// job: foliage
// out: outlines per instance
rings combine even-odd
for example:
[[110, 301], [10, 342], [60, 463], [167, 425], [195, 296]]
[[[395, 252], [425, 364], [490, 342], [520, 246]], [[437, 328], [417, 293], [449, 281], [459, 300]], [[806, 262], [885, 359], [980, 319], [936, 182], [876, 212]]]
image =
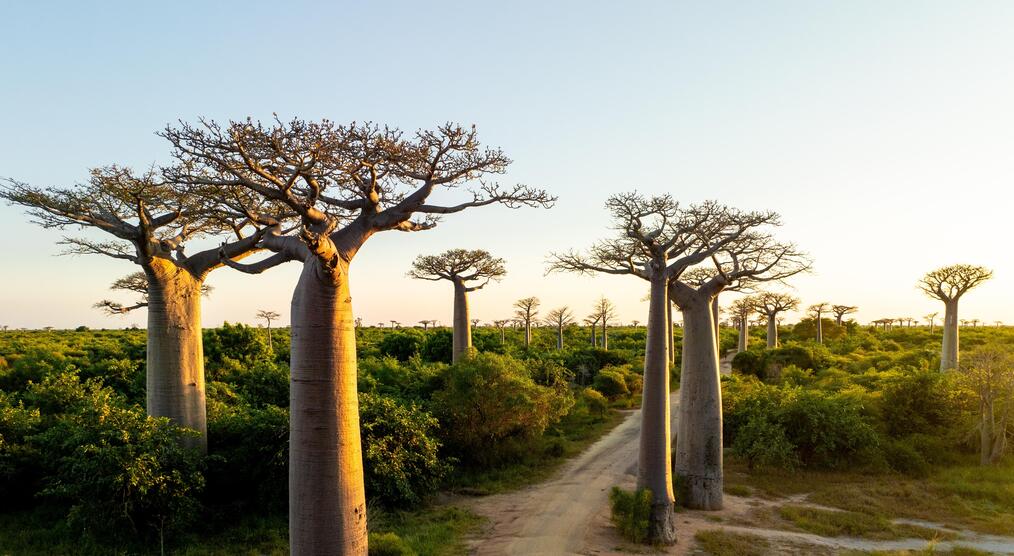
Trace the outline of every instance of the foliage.
[[400, 361], [407, 361], [421, 352], [427, 340], [420, 331], [410, 330], [399, 331], [393, 332], [385, 335], [378, 345], [379, 350], [382, 355], [394, 357]]
[[639, 489], [633, 492], [627, 491], [614, 486], [609, 495], [611, 514], [611, 519], [621, 536], [626, 540], [637, 543], [645, 543], [648, 537], [652, 504], [652, 492], [647, 489]]

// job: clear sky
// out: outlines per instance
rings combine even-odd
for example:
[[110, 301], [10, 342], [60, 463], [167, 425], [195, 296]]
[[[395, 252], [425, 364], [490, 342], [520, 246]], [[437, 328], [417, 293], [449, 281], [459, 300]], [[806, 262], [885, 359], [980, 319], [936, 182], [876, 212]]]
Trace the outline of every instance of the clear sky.
[[[685, 202], [713, 199], [744, 209], [773, 209], [784, 215], [779, 237], [799, 243], [815, 260], [815, 273], [792, 281], [804, 305], [820, 301], [860, 305], [858, 320], [921, 315], [943, 309], [915, 289], [922, 272], [960, 261], [992, 267], [996, 277], [963, 300], [962, 318], [1014, 322], [1014, 258], [1010, 235], [1014, 192], [1014, 2], [857, 1], [789, 2], [158, 2], [4, 2], [0, 13], [0, 175], [40, 184], [70, 184], [84, 178], [88, 167], [116, 163], [141, 167], [166, 160], [167, 145], [153, 133], [176, 119], [289, 117], [371, 120], [411, 130], [451, 121], [477, 125], [483, 142], [502, 147], [515, 161], [504, 181], [543, 186], [561, 198], [554, 210], [484, 208], [449, 217], [435, 230], [417, 234], [384, 233], [371, 239], [352, 264], [355, 311], [370, 324], [393, 319], [408, 323], [431, 318], [450, 323], [451, 285], [412, 280], [404, 276], [414, 256], [455, 247], [486, 249], [507, 260], [507, 279], [472, 295], [472, 313], [482, 320], [506, 317], [515, 298], [537, 295], [546, 309], [567, 304], [583, 317], [601, 294], [619, 304], [621, 320], [645, 320], [644, 283], [633, 277], [593, 278], [543, 274], [550, 251], [584, 247], [610, 233], [602, 202], [615, 191], [668, 192]], [[108, 318], [92, 307], [113, 279], [136, 270], [130, 263], [97, 257], [58, 257], [60, 232], [35, 228], [17, 207], [0, 206], [0, 323], [14, 327], [143, 326], [144, 313]], [[219, 269], [209, 281], [216, 289], [204, 307], [204, 323], [253, 322], [256, 309], [277, 309], [285, 321], [298, 269], [291, 265], [254, 277]]]

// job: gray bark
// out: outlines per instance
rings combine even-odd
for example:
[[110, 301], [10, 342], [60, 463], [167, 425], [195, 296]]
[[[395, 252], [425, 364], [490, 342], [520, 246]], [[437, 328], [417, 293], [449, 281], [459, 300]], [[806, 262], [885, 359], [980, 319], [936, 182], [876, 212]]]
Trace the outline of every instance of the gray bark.
[[712, 320], [714, 329], [716, 352], [721, 359], [720, 347], [721, 341], [720, 332], [719, 317], [720, 313], [719, 309], [719, 296], [715, 295], [711, 301]]
[[821, 312], [818, 311], [816, 318], [816, 337], [819, 344], [823, 343], [822, 318]]
[[603, 349], [608, 350], [608, 341], [607, 324], [604, 318], [602, 324], [602, 345]]
[[289, 506], [290, 551], [294, 555], [367, 555], [367, 527], [357, 392], [357, 367], [355, 335], [347, 266], [343, 268], [337, 286], [327, 279], [316, 258], [309, 258], [304, 267], [292, 299], [291, 356]]
[[710, 301], [703, 295], [696, 293], [697, 298], [680, 303], [683, 319], [683, 372], [680, 385], [680, 398], [676, 453], [674, 464], [678, 498], [684, 506], [695, 509], [717, 510], [723, 507], [722, 424], [722, 409], [719, 368]]
[[745, 351], [748, 349], [748, 342], [749, 324], [747, 318], [741, 318], [739, 324], [739, 337], [737, 349], [737, 353]]
[[667, 341], [669, 353], [670, 363], [674, 365], [676, 361], [675, 338], [672, 316], [672, 303], [668, 301], [666, 303], [666, 317]]
[[558, 324], [557, 329], [557, 349], [562, 351], [563, 347], [563, 328], [562, 324]]
[[531, 328], [531, 319], [526, 319], [524, 324], [525, 328], [525, 346], [526, 348], [530, 347], [532, 337]]
[[772, 349], [778, 347], [778, 332], [776, 316], [768, 314], [767, 317], [767, 343], [766, 345], [768, 349]]
[[943, 325], [943, 334], [940, 371], [957, 368], [959, 356], [958, 300], [945, 301], [945, 313]]
[[196, 438], [189, 437], [184, 440], [185, 445], [198, 449], [203, 453], [207, 451], [207, 425], [203, 346], [201, 322], [201, 282], [184, 269], [160, 259], [155, 259], [144, 267], [148, 279], [146, 400], [148, 414], [157, 417], [167, 417], [177, 424], [197, 431], [201, 435]]
[[669, 365], [667, 333], [671, 336], [671, 330], [666, 330], [666, 308], [669, 304], [667, 280], [662, 275], [652, 278], [647, 331], [646, 354], [644, 364], [644, 381], [642, 401], [642, 425], [639, 444], [637, 487], [651, 489], [653, 499], [650, 523], [649, 538], [655, 542], [670, 544], [676, 542], [675, 501], [672, 485], [670, 440]]
[[467, 289], [460, 280], [454, 280], [453, 336], [452, 341], [452, 363], [456, 363], [467, 357], [472, 348], [471, 325], [469, 318], [469, 312], [467, 294]]

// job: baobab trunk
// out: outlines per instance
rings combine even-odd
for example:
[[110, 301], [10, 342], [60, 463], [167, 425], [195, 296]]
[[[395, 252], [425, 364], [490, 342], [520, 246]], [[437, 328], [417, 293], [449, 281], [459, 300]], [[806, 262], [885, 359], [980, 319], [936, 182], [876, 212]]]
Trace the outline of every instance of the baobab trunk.
[[715, 295], [711, 301], [712, 322], [713, 322], [715, 341], [716, 353], [720, 359], [722, 354], [719, 352], [721, 343], [720, 333], [719, 316], [720, 312], [718, 295]]
[[339, 281], [335, 285], [314, 257], [306, 262], [292, 298], [291, 357], [289, 504], [290, 551], [292, 555], [367, 555], [367, 526], [357, 392], [357, 366], [355, 336], [347, 266], [341, 263]]
[[591, 345], [593, 348], [597, 346], [596, 338], [596, 334], [597, 324], [593, 322], [590, 327], [590, 334], [591, 332], [590, 339]]
[[683, 371], [680, 384], [680, 398], [676, 453], [674, 465], [677, 495], [682, 505], [693, 509], [720, 510], [723, 504], [722, 429], [722, 409], [719, 367], [712, 319], [713, 313], [707, 299], [695, 299], [681, 307], [683, 318]]
[[745, 351], [748, 349], [748, 328], [749, 324], [746, 318], [742, 318], [744, 319], [740, 319], [739, 326], [739, 337], [737, 349], [737, 353]]
[[992, 405], [983, 401], [980, 405], [980, 414], [981, 418], [980, 431], [980, 465], [986, 465], [992, 464], [992, 452], [994, 440], [994, 418]]
[[526, 348], [530, 347], [531, 341], [531, 324], [530, 320], [525, 320], [525, 346]]
[[767, 343], [766, 345], [768, 349], [772, 349], [778, 347], [778, 333], [776, 317], [769, 315], [767, 318]]
[[603, 349], [608, 350], [608, 340], [607, 325], [605, 320], [603, 320], [602, 325], [602, 345]]
[[648, 317], [642, 405], [642, 421], [639, 445], [637, 487], [649, 489], [652, 493], [652, 506], [649, 524], [649, 538], [655, 542], [670, 544], [676, 542], [675, 510], [671, 476], [669, 374], [668, 342], [665, 335], [671, 335], [671, 330], [666, 331], [666, 307], [669, 303], [665, 277], [654, 277], [651, 282], [650, 304]]
[[945, 313], [943, 327], [943, 334], [940, 370], [945, 370], [957, 368], [958, 362], [959, 337], [958, 314], [958, 300], [953, 300], [945, 302]]
[[669, 301], [666, 302], [666, 319], [667, 339], [667, 343], [669, 354], [669, 359], [671, 364], [675, 364], [676, 360], [675, 340], [674, 335], [674, 329], [672, 317], [672, 303]]
[[470, 352], [472, 344], [471, 333], [471, 323], [469, 319], [467, 292], [463, 283], [454, 281], [454, 290], [453, 328], [452, 349], [452, 363], [456, 363], [460, 360], [465, 358]]
[[563, 327], [562, 325], [558, 325], [557, 344], [557, 349], [562, 351], [563, 347]]
[[819, 344], [823, 344], [822, 323], [822, 318], [818, 312], [816, 319], [816, 337]]
[[202, 281], [174, 264], [156, 258], [144, 268], [148, 280], [146, 397], [148, 414], [157, 417], [167, 417], [174, 423], [200, 432], [200, 437], [186, 437], [184, 445], [198, 449], [203, 453], [207, 451], [207, 426], [203, 347], [201, 321], [201, 291]]

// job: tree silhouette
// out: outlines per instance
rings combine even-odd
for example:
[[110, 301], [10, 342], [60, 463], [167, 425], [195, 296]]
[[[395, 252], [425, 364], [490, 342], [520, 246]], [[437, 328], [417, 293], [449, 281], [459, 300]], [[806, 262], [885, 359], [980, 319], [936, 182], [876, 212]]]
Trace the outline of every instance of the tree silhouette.
[[541, 305], [539, 299], [535, 297], [528, 297], [517, 300], [514, 304], [516, 320], [524, 326], [525, 332], [524, 340], [526, 348], [530, 347], [532, 335], [531, 334], [531, 328], [538, 314], [538, 307]]
[[257, 318], [266, 321], [266, 326], [269, 343], [269, 350], [273, 352], [273, 345], [271, 331], [271, 322], [276, 319], [280, 318], [280, 314], [274, 311], [266, 310], [259, 310], [257, 313]]
[[936, 269], [923, 276], [918, 283], [918, 287], [929, 296], [944, 302], [945, 306], [943, 341], [941, 351], [941, 370], [957, 368], [959, 355], [958, 310], [959, 300], [964, 294], [992, 277], [992, 272], [984, 267], [964, 264], [957, 264]]
[[555, 326], [557, 330], [557, 350], [563, 350], [563, 329], [574, 322], [574, 317], [569, 307], [563, 306], [549, 312], [546, 318], [547, 325]]
[[778, 347], [778, 315], [783, 312], [793, 310], [798, 307], [799, 299], [785, 293], [769, 292], [763, 292], [753, 297], [754, 306], [756, 310], [766, 316], [767, 320], [767, 347], [770, 349]]

